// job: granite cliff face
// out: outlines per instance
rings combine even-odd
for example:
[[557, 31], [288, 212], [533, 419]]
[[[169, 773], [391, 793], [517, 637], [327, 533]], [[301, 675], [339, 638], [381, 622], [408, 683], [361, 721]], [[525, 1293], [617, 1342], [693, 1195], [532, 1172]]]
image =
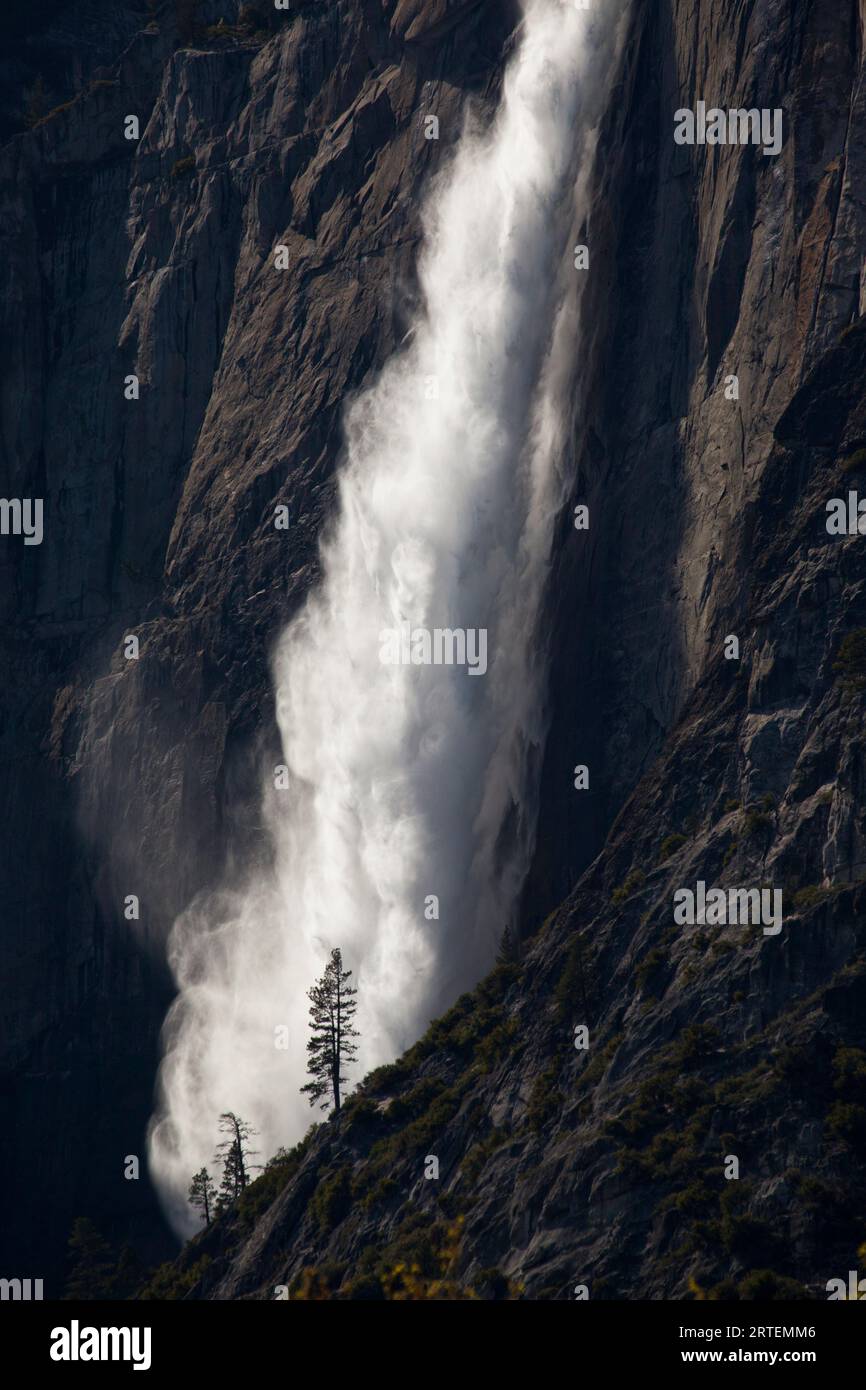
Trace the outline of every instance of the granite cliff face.
[[[750, 1296], [749, 1271], [768, 1269], [814, 1289], [851, 1267], [862, 1230], [864, 1104], [862, 693], [866, 677], [861, 540], [826, 533], [825, 501], [863, 485], [865, 339], [861, 327], [862, 6], [653, 1], [633, 7], [621, 76], [598, 142], [584, 340], [576, 346], [573, 445], [588, 533], [563, 516], [549, 598], [551, 729], [543, 771], [538, 853], [524, 896], [522, 949], [295, 1154], [270, 1169], [239, 1212], [187, 1247], [168, 1290], [206, 1298], [268, 1297], [312, 1268], [326, 1290], [380, 1297], [382, 1270], [409, 1257], [430, 1263], [461, 1221], [453, 1280], [492, 1297], [510, 1280], [532, 1297], [686, 1295], [690, 1278]], [[174, 915], [229, 859], [257, 853], [258, 766], [275, 739], [267, 675], [269, 644], [317, 576], [317, 537], [332, 504], [342, 406], [402, 337], [411, 305], [420, 190], [457, 135], [466, 98], [493, 105], [518, 12], [503, 4], [345, 0], [273, 14], [202, 3], [190, 29], [186, 6], [66, 6], [64, 28], [101, 34], [77, 96], [2, 147], [2, 496], [45, 497], [44, 545], [2, 537], [4, 686], [1, 730], [6, 831], [2, 1150], [14, 1203], [5, 1225], [4, 1263], [42, 1260], [56, 1283], [70, 1219], [83, 1213], [151, 1258], [165, 1247], [146, 1185], [123, 1180], [124, 1156], [142, 1152], [162, 1018], [170, 993], [160, 947]], [[672, 894], [698, 882], [776, 886], [785, 892], [784, 929], [673, 926]], [[673, 111], [698, 103], [784, 109], [783, 152], [675, 145]], [[50, 21], [31, 35], [26, 81], [55, 41]], [[290, 247], [291, 270], [272, 272], [274, 244]], [[590, 791], [572, 789], [576, 763], [590, 766]], [[140, 897], [140, 922], [123, 920], [126, 895]], [[274, 531], [273, 508], [289, 506], [291, 530]], [[441, 140], [423, 139], [426, 113], [439, 116]], [[723, 1179], [728, 1154], [740, 1157], [740, 1183]], [[139, 116], [140, 139], [124, 139], [126, 115]], [[141, 398], [125, 400], [124, 378], [135, 373]], [[429, 1154], [439, 1157], [439, 1182], [423, 1178]], [[128, 635], [140, 638], [140, 660], [123, 657]], [[739, 636], [740, 660], [724, 659], [729, 634]], [[578, 1025], [590, 1028], [587, 1052], [572, 1045]]]
[[[426, 19], [404, 5], [394, 14], [372, 4], [306, 6], [220, 31], [225, 5], [198, 5], [191, 39], [180, 39], [174, 4], [157, 7], [154, 21], [133, 5], [133, 35], [111, 65], [86, 74], [82, 89], [3, 149], [3, 496], [45, 498], [46, 536], [41, 548], [3, 537], [4, 644], [10, 671], [3, 716], [6, 929], [3, 1150], [9, 1173], [8, 1261], [51, 1258], [54, 1278], [71, 1219], [81, 1212], [144, 1245], [161, 1218], [144, 1184], [123, 1180], [124, 1157], [142, 1153], [158, 1055], [156, 1038], [170, 993], [160, 948], [174, 916], [224, 860], [256, 844], [260, 742], [274, 741], [267, 662], [271, 642], [316, 575], [318, 530], [330, 507], [342, 404], [406, 330], [420, 184], [458, 134], [463, 99], [494, 93], [514, 12], [465, 7], [458, 37], [444, 47], [425, 44]], [[294, 270], [281, 276], [271, 269], [275, 244], [289, 244]], [[440, 142], [424, 140], [422, 114], [431, 104], [440, 119]], [[98, 25], [115, 6], [79, 6], [81, 24]], [[30, 36], [34, 60], [57, 43], [51, 29]], [[272, 518], [280, 501], [291, 507], [291, 530], [277, 533]], [[140, 923], [124, 920], [124, 899], [140, 897]], [[141, 661], [123, 657], [128, 634], [140, 639]], [[140, 140], [123, 137], [128, 114], [138, 115]], [[125, 399], [125, 379], [135, 373], [141, 398]], [[441, 39], [451, 18], [437, 12], [436, 27]]]
[[[862, 553], [858, 539], [826, 535], [825, 500], [863, 484], [866, 335], [859, 323], [820, 359], [779, 421], [758, 492], [742, 517], [750, 570], [732, 626], [749, 635], [741, 664], [711, 658], [656, 761], [618, 816], [602, 853], [517, 959], [502, 964], [474, 995], [462, 998], [399, 1063], [370, 1076], [339, 1122], [324, 1125], [253, 1187], [235, 1215], [187, 1246], [173, 1288], [195, 1298], [273, 1297], [281, 1285], [301, 1297], [382, 1298], [397, 1265], [415, 1264], [435, 1279], [441, 1253], [457, 1250], [448, 1272], [455, 1288], [486, 1297], [570, 1298], [581, 1283], [597, 1298], [687, 1297], [701, 1289], [715, 1297], [826, 1297], [825, 1284], [853, 1265], [863, 1237], [866, 979], [862, 834], [860, 704], [866, 680]], [[674, 892], [699, 881], [728, 888], [775, 884], [783, 893], [784, 925], [676, 925]], [[424, 1178], [429, 1155], [439, 1159], [439, 1183]], [[589, 1028], [589, 1049], [574, 1047], [575, 1028]], [[731, 1155], [739, 1160], [739, 1183], [724, 1180]]]

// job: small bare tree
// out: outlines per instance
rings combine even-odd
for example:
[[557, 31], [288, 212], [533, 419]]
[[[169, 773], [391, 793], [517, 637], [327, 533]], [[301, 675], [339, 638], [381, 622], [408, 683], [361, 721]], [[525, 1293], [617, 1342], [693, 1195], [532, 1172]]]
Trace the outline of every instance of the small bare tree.
[[222, 1164], [222, 1178], [216, 1206], [218, 1211], [234, 1203], [249, 1183], [251, 1171], [261, 1165], [250, 1164], [249, 1160], [258, 1152], [247, 1149], [247, 1141], [256, 1131], [232, 1112], [225, 1112], [220, 1117], [219, 1131], [228, 1137], [217, 1146], [215, 1162]]

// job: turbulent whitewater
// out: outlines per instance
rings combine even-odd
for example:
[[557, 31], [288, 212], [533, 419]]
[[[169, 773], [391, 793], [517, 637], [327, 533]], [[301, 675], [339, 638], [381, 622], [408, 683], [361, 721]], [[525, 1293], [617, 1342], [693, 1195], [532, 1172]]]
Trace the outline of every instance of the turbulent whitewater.
[[[538, 773], [544, 740], [545, 639], [540, 620], [555, 526], [573, 483], [569, 449], [579, 378], [579, 299], [584, 270], [575, 269], [574, 248], [588, 215], [583, 188], [611, 75], [624, 0], [595, 0], [590, 10], [556, 0], [530, 0], [505, 79], [498, 113], [486, 128], [468, 121], [455, 156], [428, 192], [419, 270], [421, 308], [407, 340], [371, 387], [347, 409], [337, 513], [324, 545], [322, 583], [276, 644], [272, 666], [288, 787], [277, 789], [269, 768], [264, 801], [274, 860], [266, 875], [197, 899], [173, 927], [169, 953], [179, 992], [166, 1026], [159, 1106], [149, 1137], [153, 1171], [179, 1230], [191, 1226], [183, 1202], [191, 1174], [212, 1157], [218, 1113], [233, 1108], [256, 1126], [264, 1155], [301, 1136], [313, 1117], [298, 1089], [305, 1079], [307, 991], [337, 944], [358, 988], [361, 1047], [353, 1080], [413, 1042], [432, 1016], [488, 970], [528, 869], [533, 844]], [[382, 661], [384, 633], [412, 629], [486, 632], [487, 668]], [[289, 1049], [276, 1046], [278, 1028], [288, 1027]]]

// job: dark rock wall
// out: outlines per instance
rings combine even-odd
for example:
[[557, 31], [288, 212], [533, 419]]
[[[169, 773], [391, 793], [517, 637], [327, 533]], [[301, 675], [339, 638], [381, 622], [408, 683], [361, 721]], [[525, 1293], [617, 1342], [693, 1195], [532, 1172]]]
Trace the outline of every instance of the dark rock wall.
[[[411, 309], [419, 195], [458, 133], [464, 99], [494, 100], [516, 10], [496, 3], [341, 0], [262, 19], [267, 28], [179, 42], [173, 4], [161, 6], [148, 30], [127, 6], [109, 64], [101, 48], [71, 105], [8, 141], [1, 152], [0, 494], [46, 498], [46, 542], [37, 548], [3, 537], [0, 560], [6, 681], [0, 719], [5, 844], [2, 1105], [6, 1273], [59, 1276], [59, 1250], [73, 1215], [90, 1215], [113, 1237], [156, 1230], [152, 1196], [122, 1177], [124, 1155], [141, 1153], [168, 988], [159, 947], [176, 911], [235, 854], [255, 853], [258, 771], [273, 736], [266, 662], [271, 641], [317, 575], [317, 536], [330, 507], [343, 403], [401, 338]], [[858, 723], [831, 669], [840, 634], [861, 600], [856, 549], [826, 536], [819, 511], [860, 422], [861, 337], [839, 334], [861, 312], [862, 12], [858, 4], [644, 0], [633, 9], [622, 74], [599, 140], [584, 339], [575, 346], [575, 499], [591, 506], [589, 534], [562, 522], [549, 604], [552, 725], [543, 775], [539, 849], [523, 907], [526, 932], [569, 899], [533, 945], [504, 1005], [521, 1045], [466, 1089], [438, 1148], [450, 1188], [470, 1186], [458, 1164], [489, 1118], [508, 1135], [491, 1167], [472, 1179], [464, 1270], [500, 1265], [536, 1292], [559, 1293], [590, 1270], [616, 1292], [680, 1292], [688, 1260], [663, 1268], [672, 1237], [662, 1189], [620, 1174], [605, 1123], [653, 1074], [653, 1060], [691, 1021], [722, 1020], [722, 1043], [694, 1043], [706, 1086], [723, 1084], [792, 1028], [825, 1040], [827, 1057], [857, 1033], [850, 985], [835, 976], [859, 951], [857, 890], [812, 904], [807, 929], [715, 954], [668, 942], [670, 883], [655, 863], [664, 833], [687, 837], [674, 882], [730, 871], [787, 874], [789, 886], [860, 880]], [[294, 1184], [237, 1266], [218, 1265], [209, 1288], [230, 1297], [329, 1257], [348, 1264], [399, 1228], [403, 1207], [369, 1208], [323, 1239]], [[697, 103], [785, 108], [783, 153], [676, 146], [672, 112]], [[820, 1148], [820, 1116], [777, 1113], [769, 1102], [750, 1121], [775, 1138], [749, 1199], [759, 1220], [773, 1220], [781, 1169], [824, 1162], [829, 1183], [844, 1164]], [[566, 968], [606, 1062], [588, 1087], [568, 1038], [573, 1009], [552, 996]], [[340, 1131], [320, 1137], [299, 1183], [364, 1159]], [[803, 1230], [777, 1262], [800, 1279], [815, 1278], [816, 1243]], [[568, 1099], [542, 1139], [527, 1117], [546, 1091]], [[462, 1084], [463, 1062], [447, 1053], [429, 1063], [445, 1087]], [[637, 968], [655, 949], [656, 993], [633, 999]], [[735, 818], [765, 794], [774, 798], [752, 837]], [[807, 1021], [782, 1021], [817, 989], [829, 1000]], [[615, 906], [611, 893], [637, 868], [650, 884]], [[740, 634], [742, 676], [721, 655], [724, 634]], [[200, 23], [237, 19], [232, 4], [201, 5]], [[591, 792], [572, 790], [574, 764], [590, 765]], [[394, 1179], [422, 1201], [411, 1160]], [[123, 898], [140, 895], [141, 923], [123, 921]], [[738, 1272], [732, 1251], [708, 1268], [713, 1278]], [[441, 141], [423, 139], [425, 113], [440, 117]], [[273, 507], [288, 504], [292, 529], [274, 531]], [[139, 115], [141, 140], [123, 140], [126, 114]], [[275, 244], [289, 247], [291, 269], [273, 270]], [[123, 399], [129, 372], [141, 377], [140, 401]], [[122, 656], [128, 633], [141, 641], [138, 663]], [[727, 375], [739, 376], [739, 402], [724, 396]], [[615, 825], [607, 851], [575, 887]]]
[[[2, 496], [45, 498], [46, 540], [38, 547], [7, 536], [0, 551], [3, 639], [9, 669], [0, 728], [7, 841], [2, 871], [5, 914], [2, 1149], [10, 1204], [3, 1257], [54, 1261], [74, 1216], [86, 1213], [118, 1235], [159, 1225], [151, 1195], [122, 1177], [124, 1155], [142, 1154], [162, 1018], [169, 993], [160, 947], [176, 912], [221, 870], [225, 854], [254, 852], [262, 745], [274, 740], [267, 666], [270, 643], [317, 574], [317, 534], [330, 505], [342, 406], [404, 333], [411, 300], [419, 198], [426, 178], [459, 134], [463, 101], [494, 97], [514, 9], [468, 6], [428, 44], [418, 14], [410, 37], [379, 3], [312, 4], [263, 20], [272, 31], [202, 32], [233, 7], [201, 4], [196, 41], [180, 45], [173, 3], [157, 7], [156, 22], [135, 32], [111, 69], [2, 150]], [[441, 141], [424, 139], [423, 116], [439, 115]], [[274, 507], [290, 506], [291, 530], [274, 530]], [[123, 920], [128, 894], [140, 897], [140, 923]], [[124, 399], [124, 380], [132, 372], [140, 378], [140, 400]], [[275, 245], [289, 247], [291, 270], [274, 270]], [[139, 116], [140, 140], [123, 138], [128, 114]], [[124, 638], [140, 641], [140, 661], [125, 660]]]
[[[529, 915], [542, 919], [601, 845], [616, 811], [661, 744], [726, 632], [751, 561], [742, 516], [760, 483], [775, 426], [808, 366], [859, 312], [865, 225], [857, 205], [864, 137], [861, 83], [862, 33], [857, 4], [792, 6], [782, 3], [674, 4], [661, 1], [637, 6], [622, 78], [601, 137], [586, 324], [576, 369], [587, 373], [585, 388], [576, 392], [575, 441], [581, 482], [575, 500], [591, 505], [590, 535], [564, 525], [551, 598], [554, 722], [548, 743], [536, 877], [526, 892]], [[778, 158], [748, 148], [676, 146], [673, 112], [703, 99], [711, 107], [783, 107], [785, 140]], [[570, 770], [578, 763], [591, 765], [590, 794], [574, 795]], [[725, 379], [739, 377], [739, 403], [725, 399]]]

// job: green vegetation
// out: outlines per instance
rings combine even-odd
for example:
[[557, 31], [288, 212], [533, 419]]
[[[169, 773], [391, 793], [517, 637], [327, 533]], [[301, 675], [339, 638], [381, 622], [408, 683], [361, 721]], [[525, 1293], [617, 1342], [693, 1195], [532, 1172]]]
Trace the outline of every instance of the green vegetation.
[[833, 1104], [827, 1114], [826, 1125], [827, 1132], [830, 1137], [840, 1140], [853, 1148], [859, 1148], [866, 1144], [866, 1107], [842, 1101]]
[[476, 1063], [481, 1071], [489, 1072], [513, 1052], [513, 1041], [519, 1032], [517, 1020], [510, 1018], [496, 1026], [478, 1042], [475, 1053]]
[[[472, 1062], [483, 1039], [507, 1021], [507, 1014], [502, 1002], [509, 987], [520, 977], [521, 969], [517, 964], [500, 964], [476, 989], [474, 994], [463, 994], [445, 1015], [433, 1022], [425, 1035], [396, 1063], [379, 1068], [367, 1077], [361, 1088], [365, 1095], [380, 1095], [416, 1076], [423, 1061], [436, 1054], [450, 1056], [468, 1065]], [[498, 1042], [501, 1046], [503, 1038], [500, 1033]]]
[[796, 909], [806, 910], [818, 904], [831, 895], [831, 890], [818, 885], [807, 885], [796, 890], [793, 895], [793, 904]]
[[378, 1128], [383, 1119], [383, 1114], [378, 1105], [371, 1099], [359, 1094], [354, 1094], [342, 1105], [342, 1112], [347, 1118], [346, 1135], [354, 1138], [360, 1134], [371, 1132]]
[[866, 1051], [856, 1047], [843, 1046], [838, 1048], [833, 1058], [834, 1088], [841, 1094], [849, 1099], [866, 1101]]
[[838, 1098], [829, 1108], [825, 1122], [828, 1135], [856, 1149], [862, 1148], [866, 1143], [866, 1052], [857, 1047], [839, 1047], [833, 1058], [834, 1089]]
[[[540, 1132], [560, 1113], [566, 1098], [558, 1084], [562, 1061], [555, 1058], [536, 1078], [530, 1093], [524, 1124], [535, 1133]], [[578, 1096], [584, 1096], [579, 1112], [582, 1120], [586, 1120], [591, 1112], [592, 1102], [588, 1094], [604, 1073], [620, 1045], [625, 1035], [618, 1033], [611, 1037], [603, 1048], [595, 1050], [591, 1058], [578, 1074], [573, 1084]]]
[[620, 1032], [613, 1035], [602, 1049], [598, 1050], [586, 1066], [580, 1072], [577, 1083], [580, 1090], [584, 1091], [588, 1088], [595, 1085], [603, 1076], [624, 1038], [624, 1034]]
[[248, 1184], [232, 1210], [244, 1229], [251, 1228], [259, 1218], [272, 1204], [298, 1170], [312, 1143], [314, 1136], [322, 1126], [314, 1125], [310, 1129], [304, 1139], [290, 1150], [280, 1148], [265, 1166], [261, 1176]]
[[352, 1168], [347, 1163], [329, 1174], [319, 1182], [310, 1204], [310, 1211], [321, 1233], [328, 1233], [345, 1218], [351, 1208], [353, 1195], [352, 1188]]
[[678, 1040], [670, 1048], [670, 1059], [673, 1066], [681, 1069], [685, 1069], [707, 1059], [715, 1049], [720, 1039], [719, 1031], [715, 1026], [707, 1024], [693, 1024], [684, 1028]]
[[510, 1136], [507, 1129], [498, 1129], [493, 1127], [485, 1138], [477, 1142], [467, 1153], [461, 1164], [461, 1172], [470, 1183], [476, 1179], [492, 1155], [507, 1142]]
[[866, 627], [850, 631], [842, 640], [832, 669], [838, 673], [840, 683], [843, 689], [851, 691], [859, 691], [866, 688]]
[[558, 1087], [559, 1063], [553, 1062], [541, 1073], [536, 1077], [529, 1099], [526, 1118], [526, 1123], [533, 1132], [540, 1132], [559, 1112], [565, 1099]]
[[450, 1221], [433, 1220], [424, 1212], [414, 1211], [403, 1220], [392, 1238], [384, 1247], [369, 1245], [363, 1250], [352, 1278], [346, 1283], [344, 1265], [327, 1265], [302, 1271], [290, 1288], [290, 1298], [294, 1300], [435, 1301], [473, 1301], [481, 1297], [495, 1299], [519, 1299], [522, 1293], [520, 1286], [512, 1283], [496, 1269], [488, 1269], [479, 1274], [472, 1288], [460, 1283], [455, 1274], [462, 1235], [462, 1216]]
[[613, 905], [619, 905], [638, 892], [645, 882], [646, 876], [642, 869], [636, 868], [631, 870], [622, 884], [613, 890], [611, 901]]
[[750, 1184], [740, 1181], [735, 1183], [728, 1183], [721, 1195], [719, 1203], [721, 1216], [718, 1225], [718, 1232], [724, 1251], [750, 1263], [761, 1263], [777, 1254], [777, 1237], [768, 1223], [754, 1216], [746, 1209], [751, 1190]]
[[[708, 1025], [690, 1025], [660, 1054], [658, 1071], [639, 1085], [635, 1099], [606, 1124], [606, 1132], [613, 1138], [625, 1141], [617, 1153], [619, 1171], [634, 1177], [660, 1181], [682, 1175], [685, 1188], [701, 1177], [701, 1164], [707, 1161], [701, 1155], [701, 1146], [713, 1112], [713, 1088], [689, 1073], [711, 1056], [718, 1039], [718, 1030]], [[717, 1181], [721, 1176], [721, 1161], [712, 1171]]]
[[[862, 1183], [852, 1174], [850, 1185], [793, 1170], [784, 1173], [790, 1216], [779, 1219], [779, 1193], [772, 1196], [763, 1210], [763, 1186], [747, 1177], [754, 1170], [751, 1138], [766, 1120], [770, 1098], [775, 1113], [780, 1102], [806, 1115], [821, 1113], [831, 1081], [836, 1098], [826, 1115], [827, 1132], [859, 1154], [866, 1142], [866, 1049], [840, 1046], [831, 1054], [800, 1026], [814, 1010], [814, 1001], [803, 1000], [763, 1036], [732, 1050], [758, 1059], [750, 1069], [714, 1081], [710, 1073], [719, 1044], [710, 1027], [690, 1029], [660, 1054], [657, 1072], [642, 1083], [627, 1104], [604, 1128], [617, 1142], [618, 1169], [631, 1184], [657, 1190], [655, 1211], [674, 1238], [661, 1262], [673, 1275], [698, 1257], [704, 1270], [690, 1286], [697, 1298], [774, 1299], [803, 1296], [789, 1245], [791, 1228], [814, 1249], [833, 1250], [862, 1238]], [[731, 1183], [725, 1179], [725, 1157], [735, 1153], [747, 1162], [746, 1178]], [[744, 1272], [715, 1285], [732, 1261]]]
[[396, 1194], [402, 1194], [399, 1186], [395, 1179], [386, 1176], [364, 1193], [361, 1202], [362, 1208], [366, 1211], [377, 1205], [385, 1203]]
[[738, 1282], [729, 1278], [708, 1289], [703, 1288], [696, 1279], [690, 1280], [690, 1290], [696, 1300], [725, 1301], [774, 1301], [809, 1300], [814, 1297], [800, 1282], [768, 1269], [751, 1270]]
[[781, 1076], [780, 1068], [769, 1065], [766, 1059], [762, 1059], [752, 1068], [735, 1076], [729, 1077], [719, 1082], [715, 1088], [714, 1093], [718, 1102], [728, 1107], [745, 1106], [765, 1099], [778, 1087]]
[[438, 1093], [423, 1112], [403, 1128], [373, 1144], [366, 1159], [355, 1172], [351, 1182], [352, 1195], [367, 1207], [393, 1190], [385, 1184], [401, 1160], [414, 1157], [421, 1158], [429, 1153], [431, 1144], [441, 1136], [442, 1131], [458, 1112], [464, 1095], [472, 1079], [470, 1075], [465, 1075], [451, 1087]]
[[386, 1113], [389, 1121], [395, 1120], [399, 1121], [416, 1118], [423, 1114], [437, 1097], [441, 1095], [446, 1088], [445, 1082], [438, 1077], [422, 1078], [413, 1088], [391, 1101]]
[[62, 1299], [95, 1301], [130, 1298], [141, 1280], [142, 1272], [135, 1257], [129, 1246], [123, 1246], [118, 1253], [102, 1236], [89, 1218], [81, 1217], [74, 1220], [68, 1243], [69, 1272]]
[[656, 947], [647, 954], [635, 970], [635, 979], [639, 990], [643, 991], [651, 976], [661, 968], [669, 963], [669, 958], [666, 952]]
[[157, 1300], [162, 1301], [183, 1299], [199, 1282], [212, 1262], [212, 1258], [206, 1254], [186, 1268], [180, 1268], [177, 1262], [165, 1262], [154, 1271], [146, 1285], [137, 1293], [137, 1299], [147, 1301]]
[[841, 466], [843, 473], [848, 473], [861, 470], [866, 468], [866, 447], [859, 447], [842, 460]]
[[773, 823], [771, 815], [765, 810], [760, 810], [752, 807], [743, 817], [742, 826], [743, 833], [748, 840], [754, 840], [765, 836], [772, 829]]
[[718, 937], [710, 942], [710, 952], [713, 957], [716, 958], [722, 955], [734, 953], [738, 948], [733, 942], [726, 938], [722, 937]]
[[582, 941], [576, 936], [568, 948], [565, 965], [554, 991], [554, 999], [557, 1021], [567, 1025], [576, 1007], [586, 1012], [588, 1005], [588, 975]]
[[[761, 1266], [778, 1259], [783, 1252], [775, 1230], [769, 1223], [754, 1215], [748, 1209], [753, 1193], [750, 1184], [740, 1181], [732, 1183], [723, 1180], [721, 1160], [710, 1166], [705, 1155], [703, 1172], [700, 1179], [691, 1181], [681, 1192], [661, 1203], [657, 1210], [678, 1210], [685, 1218], [684, 1239], [671, 1258], [682, 1261], [696, 1253], [716, 1261], [721, 1257], [732, 1257], [748, 1265]], [[695, 1161], [700, 1162], [700, 1155], [695, 1155]]]
[[686, 843], [686, 836], [679, 833], [673, 833], [665, 837], [660, 846], [658, 863], [662, 863], [668, 860], [682, 845]]

